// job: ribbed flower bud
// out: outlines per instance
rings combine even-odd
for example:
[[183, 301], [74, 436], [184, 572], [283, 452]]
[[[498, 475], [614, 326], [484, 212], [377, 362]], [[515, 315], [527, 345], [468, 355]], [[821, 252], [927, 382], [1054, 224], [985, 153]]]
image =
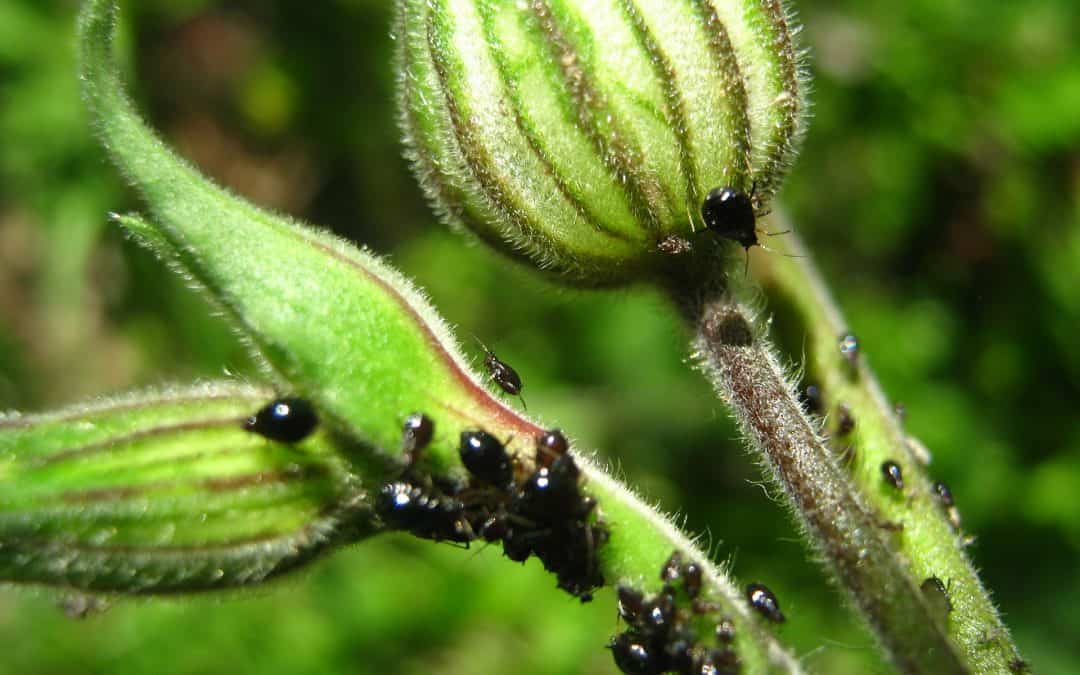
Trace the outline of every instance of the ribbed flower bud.
[[790, 18], [781, 0], [400, 0], [398, 21], [400, 106], [409, 157], [428, 195], [446, 220], [468, 228], [498, 248], [578, 283], [610, 284], [639, 278], [660, 265], [673, 239], [701, 228], [700, 205], [713, 187], [730, 186], [752, 195], [759, 208], [775, 191], [797, 147], [805, 108], [802, 76]]

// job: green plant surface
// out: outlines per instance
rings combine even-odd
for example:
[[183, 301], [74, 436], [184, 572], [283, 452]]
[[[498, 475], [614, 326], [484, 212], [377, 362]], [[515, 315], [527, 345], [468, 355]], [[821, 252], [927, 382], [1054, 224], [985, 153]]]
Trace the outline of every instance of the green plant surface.
[[[800, 229], [891, 399], [906, 405], [905, 429], [932, 449], [931, 475], [950, 484], [973, 545], [968, 550], [1036, 673], [1069, 673], [1079, 661], [1080, 587], [1075, 570], [1080, 530], [1074, 487], [1080, 482], [1080, 437], [1074, 424], [1080, 374], [1074, 327], [1079, 324], [1080, 210], [1074, 171], [1078, 132], [1071, 97], [1080, 68], [1075, 9], [1070, 0], [1029, 3], [828, 3], [799, 1], [815, 84], [813, 118], [803, 151], [780, 197]], [[811, 563], [790, 523], [767, 493], [707, 386], [682, 365], [686, 341], [677, 318], [652, 291], [632, 288], [614, 297], [555, 290], [438, 227], [401, 159], [394, 112], [388, 3], [176, 3], [151, 0], [125, 5], [131, 22], [123, 26], [135, 98], [171, 143], [234, 190], [372, 246], [415, 280], [462, 335], [477, 334], [523, 374], [530, 412], [565, 425], [582, 447], [603, 448], [647, 497], [678, 513], [743, 579], [765, 581], [779, 596], [789, 620], [781, 632], [815, 673], [882, 672], [880, 656]], [[552, 579], [535, 565], [508, 566], [496, 550], [463, 555], [447, 546], [388, 536], [340, 553], [263, 591], [165, 602], [121, 602], [81, 623], [64, 618], [53, 592], [0, 593], [0, 672], [472, 672], [574, 673], [614, 671], [601, 646], [616, 627], [603, 594], [589, 607], [551, 591]], [[0, 7], [0, 408], [46, 409], [133, 386], [255, 372], [225, 324], [146, 252], [121, 237], [102, 214], [138, 206], [87, 134], [74, 79], [71, 3], [9, 0]], [[794, 333], [781, 343], [791, 364], [802, 364], [805, 336]], [[785, 325], [785, 307], [768, 305], [778, 331]]]

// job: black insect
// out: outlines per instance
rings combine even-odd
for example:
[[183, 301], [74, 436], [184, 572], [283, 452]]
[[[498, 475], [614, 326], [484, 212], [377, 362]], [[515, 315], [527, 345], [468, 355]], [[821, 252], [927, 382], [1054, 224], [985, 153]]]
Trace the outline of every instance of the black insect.
[[665, 582], [671, 583], [680, 579], [682, 574], [683, 558], [681, 551], [675, 549], [661, 568], [660, 579]]
[[578, 488], [580, 471], [571, 455], [563, 455], [554, 461], [550, 467], [542, 467], [536, 470], [523, 485], [512, 501], [512, 512], [541, 523], [549, 523], [572, 518], [583, 518], [591, 508], [594, 502], [583, 499]]
[[903, 489], [904, 484], [901, 466], [894, 461], [888, 460], [882, 463], [881, 468], [882, 473], [886, 481], [892, 486], [897, 489]]
[[735, 637], [735, 626], [733, 621], [729, 618], [725, 617], [715, 626], [715, 634], [718, 641], [722, 644], [726, 645], [732, 643]]
[[273, 400], [246, 420], [243, 425], [246, 430], [263, 436], [268, 439], [286, 443], [297, 443], [310, 435], [318, 424], [318, 417], [312, 405], [304, 399], [293, 397], [285, 397]]
[[567, 440], [560, 429], [557, 428], [546, 431], [537, 438], [537, 447], [536, 464], [541, 467], [550, 466], [554, 460], [564, 455], [568, 452], [569, 445]]
[[934, 492], [943, 506], [948, 507], [954, 507], [954, 500], [953, 495], [949, 487], [943, 482], [939, 481], [934, 483], [933, 488]]
[[488, 373], [490, 379], [496, 383], [503, 391], [520, 399], [524, 408], [528, 408], [521, 394], [523, 387], [522, 381], [516, 370], [498, 358], [487, 346], [479, 342], [485, 353], [483, 364]]
[[667, 659], [662, 650], [655, 649], [649, 642], [640, 636], [628, 631], [614, 638], [609, 646], [616, 664], [621, 671], [630, 675], [653, 675], [661, 673], [667, 670]]
[[684, 589], [689, 598], [693, 599], [697, 598], [701, 591], [703, 580], [703, 574], [701, 566], [697, 562], [690, 560], [682, 567], [682, 573]]
[[784, 623], [785, 617], [781, 611], [776, 597], [771, 590], [762, 584], [758, 583], [754, 583], [747, 586], [746, 593], [750, 605], [769, 620], [775, 623]]
[[383, 486], [375, 499], [375, 511], [389, 528], [409, 531], [416, 536], [441, 541], [446, 540], [461, 543], [467, 543], [476, 537], [464, 516], [464, 505], [456, 499], [429, 493], [419, 486], [404, 482], [392, 482]]
[[712, 189], [705, 198], [701, 208], [701, 213], [706, 227], [720, 237], [735, 241], [746, 249], [759, 244], [757, 236], [756, 225], [757, 216], [752, 197], [734, 187], [726, 186]]
[[403, 425], [402, 448], [407, 461], [411, 464], [418, 458], [418, 453], [429, 445], [433, 437], [434, 429], [434, 422], [421, 412], [415, 412], [406, 417]]
[[644, 596], [642, 592], [625, 585], [619, 585], [617, 589], [618, 609], [619, 615], [623, 620], [632, 625], [637, 623], [642, 613], [644, 606]]
[[472, 475], [497, 487], [507, 489], [512, 485], [514, 476], [512, 461], [503, 444], [491, 434], [481, 430], [463, 431], [460, 436], [459, 454], [465, 467]]

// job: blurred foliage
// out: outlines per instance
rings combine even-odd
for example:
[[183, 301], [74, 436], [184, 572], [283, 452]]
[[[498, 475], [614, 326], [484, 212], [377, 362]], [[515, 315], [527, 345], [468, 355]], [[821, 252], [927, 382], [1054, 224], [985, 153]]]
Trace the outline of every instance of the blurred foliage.
[[[1080, 124], [1080, 9], [1073, 0], [914, 2], [800, 1], [816, 87], [808, 143], [781, 197], [813, 250], [890, 396], [907, 404], [909, 429], [933, 450], [932, 474], [951, 484], [967, 528], [979, 537], [971, 553], [1036, 671], [1069, 672], [1080, 664], [1080, 499]], [[765, 580], [778, 594], [790, 621], [780, 630], [816, 672], [887, 671], [866, 633], [847, 615], [735, 440], [735, 433], [705, 383], [684, 366], [686, 334], [658, 295], [641, 289], [602, 295], [558, 290], [446, 231], [432, 217], [400, 156], [393, 106], [390, 5], [386, 0], [287, 3], [148, 0], [126, 6], [129, 61], [139, 104], [171, 141], [208, 173], [257, 202], [302, 216], [381, 251], [420, 283], [462, 335], [478, 334], [524, 375], [530, 410], [571, 430], [581, 447], [601, 449], [645, 493], [686, 517], [742, 580]], [[610, 657], [600, 648], [616, 627], [610, 593], [580, 607], [535, 566], [517, 567], [496, 555], [388, 536], [333, 556], [304, 573], [254, 594], [161, 601], [117, 601], [108, 612], [77, 622], [65, 618], [56, 592], [6, 589], [0, 595], [0, 673], [141, 672], [198, 673], [611, 673]], [[241, 348], [201, 301], [105, 223], [105, 212], [138, 206], [95, 144], [80, 103], [73, 59], [74, 0], [0, 0], [0, 408], [39, 409], [142, 384], [255, 372]]]

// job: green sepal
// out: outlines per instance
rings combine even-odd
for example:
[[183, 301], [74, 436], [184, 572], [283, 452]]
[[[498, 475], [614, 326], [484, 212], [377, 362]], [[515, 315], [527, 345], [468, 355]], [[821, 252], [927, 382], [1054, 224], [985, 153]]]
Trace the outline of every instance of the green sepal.
[[116, 20], [116, 4], [108, 0], [87, 1], [80, 16], [79, 31], [85, 97], [104, 145], [146, 200], [152, 218], [116, 217], [141, 242], [184, 274], [230, 319], [282, 389], [311, 399], [331, 428], [360, 442], [350, 448], [351, 458], [371, 477], [391, 475], [400, 446], [402, 420], [413, 411], [423, 411], [436, 420], [436, 438], [428, 457], [443, 468], [456, 462], [456, 433], [466, 424], [487, 423], [494, 431], [509, 413], [469, 371], [445, 323], [407, 279], [374, 256], [337, 237], [258, 208], [212, 183], [167, 147], [140, 118], [125, 95], [111, 52]]
[[360, 538], [373, 531], [368, 506], [356, 480], [347, 469], [333, 435], [319, 429], [295, 446], [277, 443], [244, 429], [243, 422], [274, 396], [269, 390], [227, 382], [126, 396], [45, 415], [0, 417], [0, 580], [70, 587], [91, 591], [134, 593], [173, 593], [234, 587], [257, 583], [294, 568], [335, 545]]

